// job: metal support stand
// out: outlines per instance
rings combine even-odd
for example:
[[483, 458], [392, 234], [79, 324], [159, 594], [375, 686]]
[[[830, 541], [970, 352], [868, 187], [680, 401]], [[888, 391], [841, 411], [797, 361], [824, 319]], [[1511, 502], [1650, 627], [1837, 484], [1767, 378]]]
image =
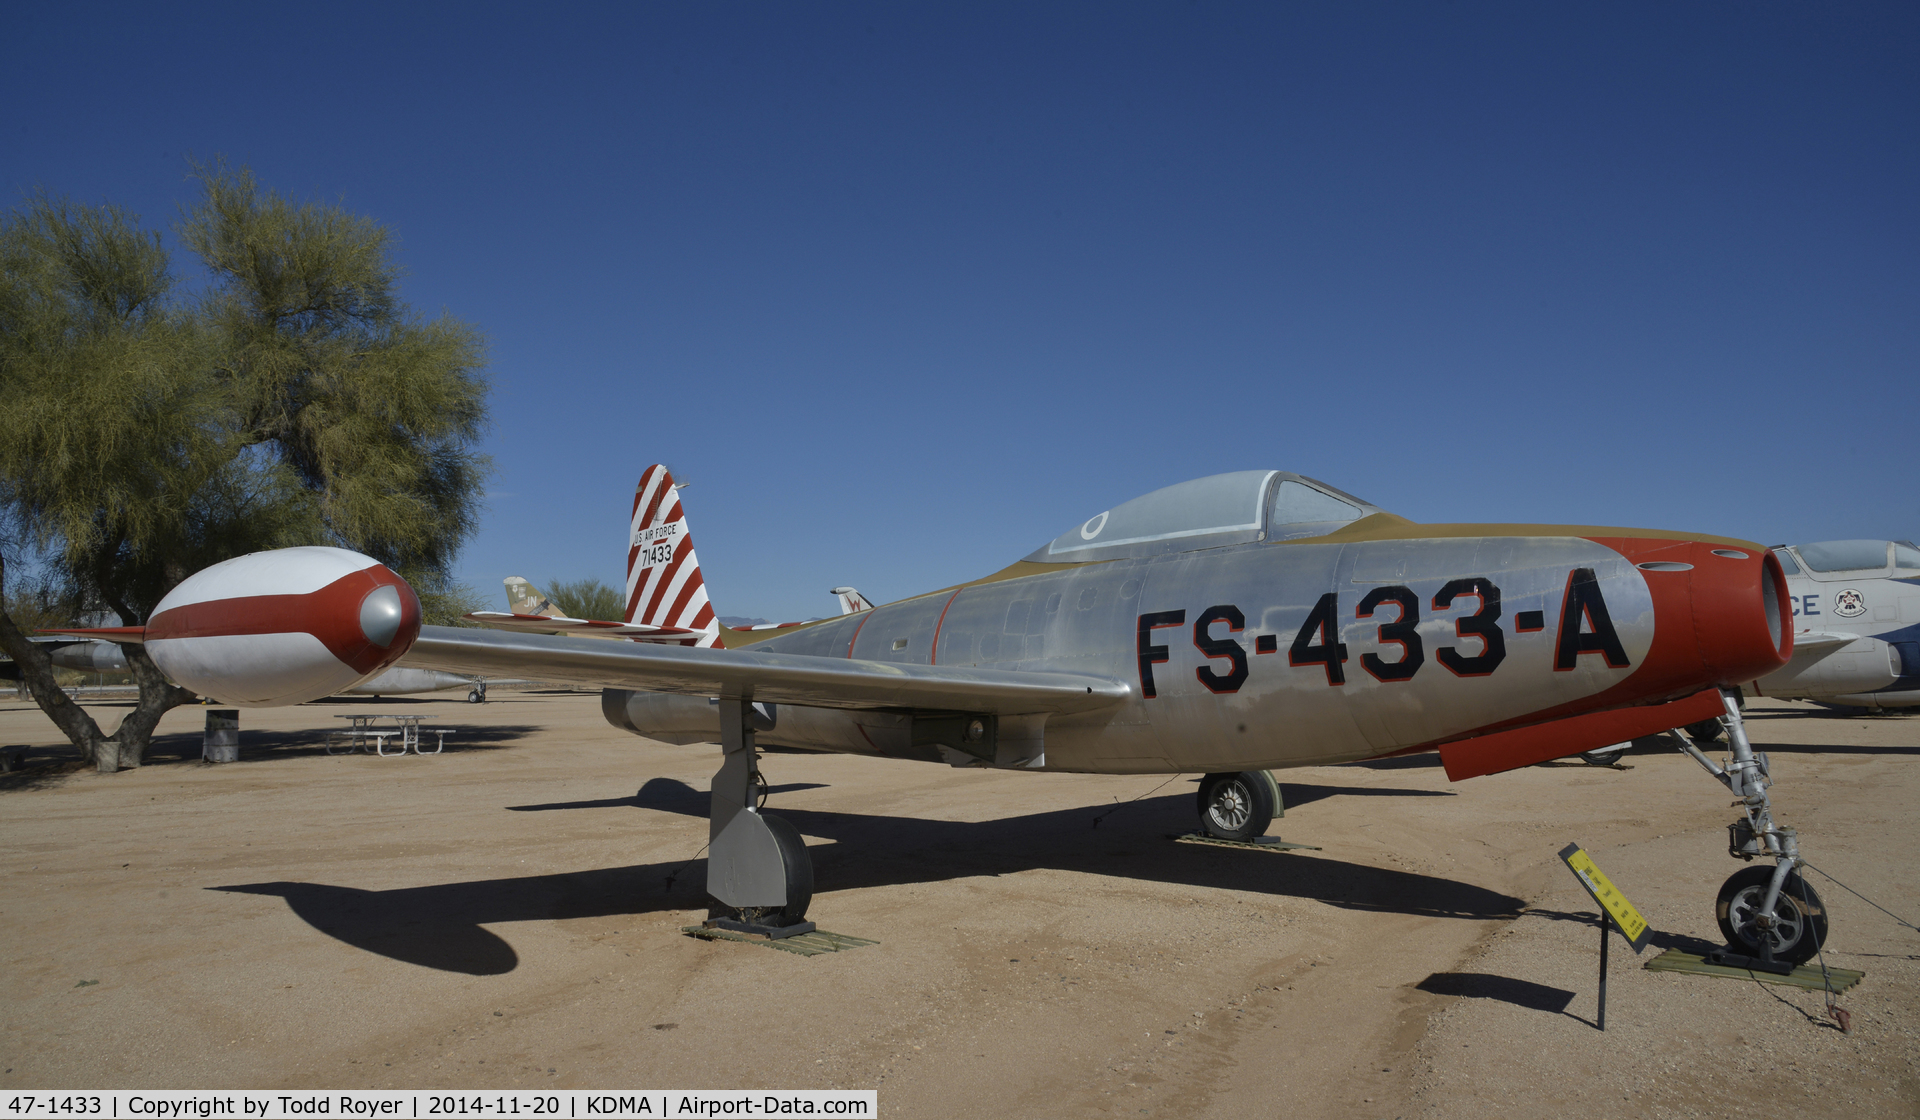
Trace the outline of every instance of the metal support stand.
[[[763, 912], [779, 912], [790, 904], [788, 857], [756, 805], [760, 788], [754, 732], [754, 707], [747, 701], [723, 699], [718, 702], [721, 718], [723, 762], [711, 785], [707, 894], [723, 908], [734, 911], [737, 917], [716, 917], [710, 925], [777, 938], [813, 931], [810, 921], [774, 927], [757, 921]], [[806, 874], [810, 894], [811, 868], [808, 864]], [[802, 845], [799, 859], [807, 859]]]
[[1607, 916], [1603, 913], [1600, 917], [1600, 949], [1597, 1014], [1597, 1028], [1602, 1031], [1605, 1029], [1607, 983], [1609, 964], [1610, 927]]

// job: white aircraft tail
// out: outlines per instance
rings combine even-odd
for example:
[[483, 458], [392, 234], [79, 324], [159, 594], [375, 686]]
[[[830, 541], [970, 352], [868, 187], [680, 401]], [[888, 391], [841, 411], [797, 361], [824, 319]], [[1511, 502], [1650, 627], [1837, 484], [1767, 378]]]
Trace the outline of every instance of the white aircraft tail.
[[666, 467], [656, 464], [644, 470], [636, 491], [631, 523], [626, 581], [625, 622], [700, 631], [697, 636], [680, 640], [679, 644], [706, 647], [720, 646], [720, 625], [708, 597], [676, 486]]
[[836, 596], [843, 616], [874, 609], [874, 605], [856, 589], [850, 586], [843, 586], [830, 589], [829, 593]]

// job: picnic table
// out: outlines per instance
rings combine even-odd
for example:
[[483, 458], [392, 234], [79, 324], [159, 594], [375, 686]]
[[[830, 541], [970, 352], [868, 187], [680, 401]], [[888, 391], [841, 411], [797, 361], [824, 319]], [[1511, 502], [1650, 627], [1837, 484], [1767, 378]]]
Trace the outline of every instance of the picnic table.
[[[451, 728], [422, 728], [425, 715], [374, 714], [354, 713], [334, 717], [350, 721], [350, 729], [329, 733], [326, 748], [328, 754], [369, 750], [381, 757], [406, 754], [409, 749], [419, 756], [428, 753], [439, 754], [444, 750], [444, 736], [456, 730]], [[424, 730], [436, 735], [436, 748], [432, 753], [421, 748], [421, 734]], [[385, 749], [390, 739], [398, 739], [398, 749], [390, 754]], [[392, 721], [392, 727], [379, 726], [380, 721]]]

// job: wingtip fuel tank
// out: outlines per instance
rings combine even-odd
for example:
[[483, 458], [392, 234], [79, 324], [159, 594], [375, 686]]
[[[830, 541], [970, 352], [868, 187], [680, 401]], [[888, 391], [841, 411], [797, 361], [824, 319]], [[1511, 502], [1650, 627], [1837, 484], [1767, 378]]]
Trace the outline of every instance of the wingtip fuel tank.
[[333, 694], [392, 665], [413, 645], [421, 626], [421, 607], [413, 590], [401, 577], [370, 557], [340, 548], [302, 547], [248, 555], [214, 565], [182, 582], [158, 604], [144, 632], [145, 647], [163, 673], [181, 686], [225, 704], [249, 708], [295, 704]]

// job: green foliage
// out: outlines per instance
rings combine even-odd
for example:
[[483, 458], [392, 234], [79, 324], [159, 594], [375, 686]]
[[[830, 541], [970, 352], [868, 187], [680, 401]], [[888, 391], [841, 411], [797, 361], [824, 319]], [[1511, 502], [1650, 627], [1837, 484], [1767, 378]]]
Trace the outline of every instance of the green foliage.
[[624, 602], [621, 592], [597, 579], [589, 578], [576, 581], [559, 581], [548, 584], [546, 590], [549, 600], [568, 617], [604, 621], [621, 621], [624, 615]]
[[370, 554], [409, 578], [437, 621], [479, 604], [478, 594], [449, 581], [447, 568], [474, 526], [488, 461], [473, 449], [487, 421], [484, 341], [475, 328], [448, 317], [422, 321], [399, 298], [385, 229], [337, 207], [295, 202], [259, 187], [249, 171], [197, 166], [204, 193], [177, 230], [212, 278], [203, 296], [175, 299], [168, 257], [159, 237], [118, 207], [85, 207], [39, 194], [0, 220], [0, 394], [8, 419], [0, 428], [0, 540], [46, 557], [61, 581], [138, 625], [174, 584], [209, 564], [250, 551], [299, 544], [334, 544]]
[[421, 602], [423, 625], [474, 627], [478, 625], [461, 617], [467, 613], [491, 609], [491, 604], [485, 595], [471, 585], [442, 578], [416, 582], [412, 584]]
[[89, 612], [88, 605], [78, 589], [57, 579], [50, 573], [43, 573], [37, 578], [14, 577], [10, 579], [4, 593], [4, 611], [16, 624], [29, 633], [39, 629], [83, 625], [82, 617]]

